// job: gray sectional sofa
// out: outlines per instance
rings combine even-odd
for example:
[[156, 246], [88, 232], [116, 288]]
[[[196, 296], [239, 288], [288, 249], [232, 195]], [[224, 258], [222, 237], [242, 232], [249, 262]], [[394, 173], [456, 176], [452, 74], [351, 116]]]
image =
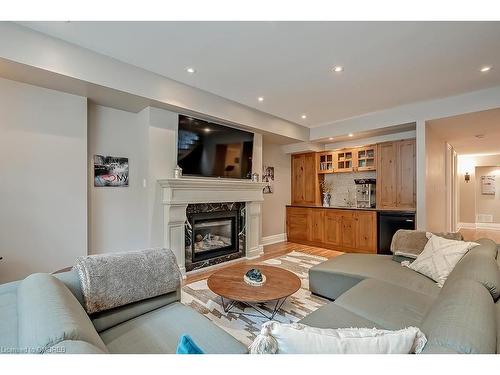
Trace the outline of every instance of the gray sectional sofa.
[[374, 327], [388, 329], [399, 329], [409, 326], [419, 327], [425, 334], [428, 341], [423, 353], [500, 353], [500, 301], [500, 273], [497, 261], [497, 245], [491, 240], [481, 239], [478, 246], [470, 250], [455, 267], [442, 288], [438, 287], [434, 281], [400, 264], [389, 255], [344, 254], [311, 268], [309, 272], [310, 290], [315, 294], [325, 297], [334, 301], [315, 311], [303, 319], [300, 323], [323, 328], [362, 327]]
[[206, 353], [224, 353], [233, 354], [247, 353], [246, 347], [202, 315], [190, 308], [180, 303], [180, 289], [174, 292], [91, 315], [87, 315], [83, 307], [83, 298], [78, 277], [75, 270], [54, 275], [42, 274], [33, 274], [23, 280], [0, 285], [0, 353], [82, 353], [86, 354], [107, 353], [175, 353], [179, 337], [183, 334], [189, 334]]

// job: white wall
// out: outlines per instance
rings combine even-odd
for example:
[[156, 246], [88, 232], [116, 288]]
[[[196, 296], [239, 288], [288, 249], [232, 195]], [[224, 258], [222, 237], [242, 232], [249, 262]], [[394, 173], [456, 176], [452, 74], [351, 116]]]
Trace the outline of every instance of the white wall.
[[0, 262], [0, 283], [22, 278], [33, 272], [51, 272], [73, 265], [76, 257], [87, 253], [87, 102], [85, 98], [12, 81], [0, 79], [0, 256], [4, 257]]
[[[149, 247], [148, 192], [147, 186], [148, 180], [148, 124], [140, 121], [140, 115], [97, 105], [90, 104], [88, 122], [89, 132], [89, 254], [113, 251], [124, 251], [145, 248]], [[93, 174], [93, 155], [124, 157], [129, 158], [129, 187], [94, 187]]]
[[[273, 166], [275, 174], [274, 187], [274, 193], [270, 194], [264, 194], [264, 202], [262, 208], [262, 232], [263, 237], [282, 235], [286, 234], [285, 221], [286, 223], [285, 209], [286, 205], [291, 203], [291, 159], [289, 154], [284, 153], [280, 145], [266, 142], [263, 143], [262, 164], [265, 166]], [[259, 174], [262, 175], [262, 169]]]

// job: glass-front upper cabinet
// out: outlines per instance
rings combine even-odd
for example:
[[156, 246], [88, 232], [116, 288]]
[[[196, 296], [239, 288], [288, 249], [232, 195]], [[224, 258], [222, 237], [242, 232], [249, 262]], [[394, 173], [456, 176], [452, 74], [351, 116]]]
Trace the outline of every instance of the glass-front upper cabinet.
[[335, 152], [336, 167], [336, 172], [352, 172], [354, 167], [354, 155], [355, 155], [352, 149], [347, 149], [343, 150], [339, 150]]
[[333, 173], [334, 171], [334, 153], [332, 152], [322, 152], [318, 154], [318, 164], [317, 173], [321, 174], [328, 173]]
[[356, 160], [355, 165], [355, 171], [371, 171], [376, 170], [376, 145], [369, 145], [371, 146], [366, 146], [355, 149], [355, 156]]

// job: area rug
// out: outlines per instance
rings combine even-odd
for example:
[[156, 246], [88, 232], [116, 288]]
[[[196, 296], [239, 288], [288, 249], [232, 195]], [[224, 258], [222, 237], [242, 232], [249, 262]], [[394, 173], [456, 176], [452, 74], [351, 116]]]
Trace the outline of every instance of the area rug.
[[[211, 292], [207, 286], [207, 279], [186, 285], [182, 290], [181, 301], [186, 305], [190, 306], [211, 320], [216, 324], [245, 345], [250, 345], [260, 330], [262, 323], [267, 322], [265, 318], [237, 314], [244, 306], [238, 305], [229, 313], [224, 312], [220, 297]], [[326, 260], [325, 258], [297, 252], [292, 252], [286, 255], [261, 262], [263, 264], [281, 267], [295, 273], [301, 280], [301, 289], [287, 299], [280, 310], [273, 319], [285, 323], [296, 322], [328, 302], [327, 300], [313, 295], [309, 292], [308, 273], [309, 268]], [[274, 308], [274, 302], [266, 304], [260, 304], [261, 308], [269, 312]], [[244, 312], [255, 313], [251, 309], [246, 308]]]

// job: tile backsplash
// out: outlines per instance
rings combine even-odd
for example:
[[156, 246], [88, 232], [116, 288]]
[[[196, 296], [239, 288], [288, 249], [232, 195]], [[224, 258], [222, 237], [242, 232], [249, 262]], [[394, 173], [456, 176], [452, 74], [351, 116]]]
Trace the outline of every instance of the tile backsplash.
[[376, 171], [369, 171], [367, 172], [343, 173], [326, 174], [325, 179], [329, 182], [333, 184], [333, 191], [330, 203], [331, 206], [345, 206], [347, 202], [351, 202], [354, 206], [355, 200], [356, 186], [353, 179], [376, 178]]

